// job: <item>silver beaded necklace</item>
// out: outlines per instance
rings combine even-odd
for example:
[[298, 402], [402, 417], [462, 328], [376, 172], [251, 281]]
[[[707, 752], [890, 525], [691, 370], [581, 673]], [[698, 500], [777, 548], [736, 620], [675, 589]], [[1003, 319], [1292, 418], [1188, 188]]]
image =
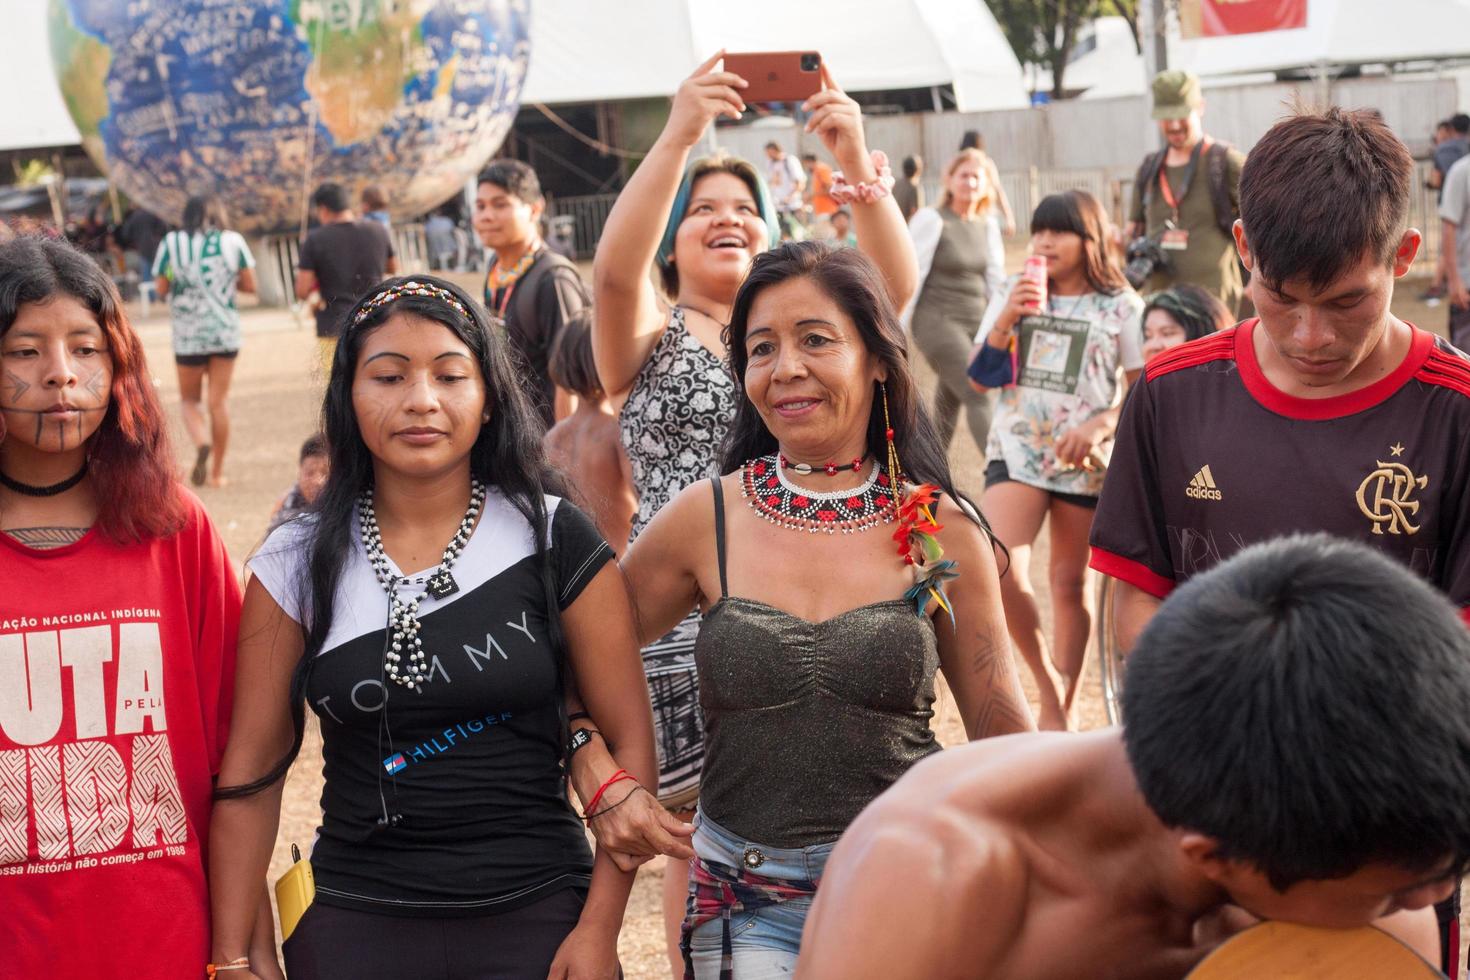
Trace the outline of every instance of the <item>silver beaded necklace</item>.
[[[460, 591], [450, 569], [467, 544], [486, 496], [486, 487], [477, 479], [472, 479], [470, 503], [457, 531], [446, 548], [440, 563], [426, 583], [426, 593], [407, 598], [398, 596], [398, 586], [408, 580], [394, 575], [382, 546], [381, 532], [376, 519], [371, 488], [363, 490], [358, 501], [362, 540], [368, 560], [389, 598], [389, 637], [385, 652], [385, 672], [392, 681], [416, 692], [427, 679], [427, 663], [419, 634], [421, 625], [416, 611], [425, 594], [441, 600]], [[407, 654], [407, 666], [401, 662]]]

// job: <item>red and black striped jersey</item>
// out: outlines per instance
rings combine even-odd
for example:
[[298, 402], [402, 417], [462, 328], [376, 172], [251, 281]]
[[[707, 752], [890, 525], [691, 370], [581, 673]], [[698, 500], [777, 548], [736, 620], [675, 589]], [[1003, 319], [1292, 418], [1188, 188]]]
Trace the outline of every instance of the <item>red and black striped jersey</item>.
[[1252, 337], [1258, 321], [1252, 321], [1167, 351], [1150, 361], [1125, 405], [1091, 537], [1091, 566], [1162, 599], [1178, 584], [1232, 556], [1247, 545], [1294, 532], [1323, 531], [1368, 544], [1399, 560], [1449, 595], [1462, 609], [1470, 604], [1470, 359], [1440, 338], [1414, 327], [1409, 353], [1394, 371], [1358, 391], [1324, 399], [1303, 399], [1283, 393], [1267, 380], [1256, 358]]

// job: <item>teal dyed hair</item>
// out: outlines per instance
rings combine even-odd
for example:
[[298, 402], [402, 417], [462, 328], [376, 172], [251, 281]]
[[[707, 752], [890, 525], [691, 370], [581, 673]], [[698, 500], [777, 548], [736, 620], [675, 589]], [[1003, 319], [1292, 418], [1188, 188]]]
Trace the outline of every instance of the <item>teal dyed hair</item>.
[[678, 293], [678, 277], [673, 260], [677, 232], [688, 211], [695, 182], [700, 178], [712, 173], [729, 173], [745, 182], [755, 199], [759, 213], [766, 226], [768, 235], [767, 248], [775, 248], [780, 242], [780, 226], [767, 184], [757, 168], [745, 160], [720, 151], [713, 155], [697, 159], [688, 166], [679, 186], [656, 257], [662, 283], [671, 300]]

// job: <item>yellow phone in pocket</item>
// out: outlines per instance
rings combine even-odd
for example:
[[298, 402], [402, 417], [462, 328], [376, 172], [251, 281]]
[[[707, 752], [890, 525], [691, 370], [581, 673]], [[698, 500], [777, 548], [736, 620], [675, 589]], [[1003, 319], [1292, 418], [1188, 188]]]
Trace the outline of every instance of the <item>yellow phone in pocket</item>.
[[282, 941], [289, 939], [299, 921], [314, 900], [315, 886], [310, 860], [303, 860], [296, 844], [291, 845], [293, 861], [291, 868], [279, 878], [275, 886], [278, 911], [282, 930]]

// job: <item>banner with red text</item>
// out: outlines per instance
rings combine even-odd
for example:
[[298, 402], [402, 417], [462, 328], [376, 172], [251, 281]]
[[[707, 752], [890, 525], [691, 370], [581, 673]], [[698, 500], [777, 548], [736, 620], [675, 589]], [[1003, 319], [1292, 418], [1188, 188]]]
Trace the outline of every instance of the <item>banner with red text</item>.
[[1217, 37], [1304, 28], [1307, 23], [1307, 0], [1180, 0], [1179, 9], [1181, 36], [1186, 39]]

